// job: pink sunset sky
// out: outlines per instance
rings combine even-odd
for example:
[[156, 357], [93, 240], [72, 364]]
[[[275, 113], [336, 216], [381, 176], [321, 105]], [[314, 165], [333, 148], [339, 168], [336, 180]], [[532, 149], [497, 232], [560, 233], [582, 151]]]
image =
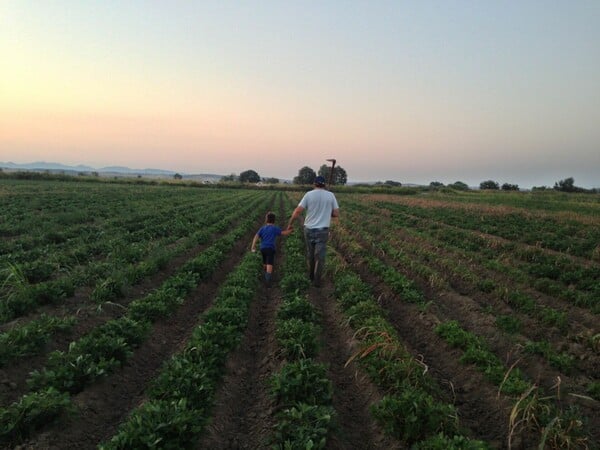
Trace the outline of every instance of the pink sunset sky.
[[253, 168], [263, 177], [293, 178], [302, 166], [317, 168], [333, 156], [347, 172], [350, 181], [396, 180], [405, 183], [453, 182], [459, 180], [475, 185], [489, 179], [523, 186], [546, 185], [573, 175], [578, 186], [600, 187], [600, 1], [407, 2], [389, 1], [218, 2], [10, 1], [0, 3], [0, 162], [27, 163], [41, 161], [98, 167], [117, 165], [195, 173], [231, 174]]

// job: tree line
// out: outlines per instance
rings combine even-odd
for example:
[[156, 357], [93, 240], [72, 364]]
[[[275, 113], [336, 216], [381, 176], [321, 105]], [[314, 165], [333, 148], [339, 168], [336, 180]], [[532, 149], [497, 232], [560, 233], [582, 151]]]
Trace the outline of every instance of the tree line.
[[[586, 189], [575, 185], [575, 181], [573, 177], [569, 177], [562, 180], [557, 181], [552, 189], [557, 191], [566, 192], [593, 193], [597, 193], [599, 189]], [[480, 189], [485, 190], [499, 190], [499, 189], [511, 191], [518, 191], [520, 190], [518, 185], [514, 184], [505, 183], [500, 187], [499, 183], [492, 180], [487, 180], [480, 183]], [[550, 188], [545, 186], [539, 187], [534, 186], [531, 190], [549, 190]]]
[[[316, 173], [314, 169], [307, 166], [302, 167], [298, 172], [297, 176], [293, 178], [293, 184], [304, 185], [309, 185], [313, 184], [317, 176], [323, 176], [329, 184], [331, 171], [331, 167], [323, 164]], [[220, 182], [226, 182], [255, 183], [277, 184], [281, 181], [277, 178], [263, 178], [254, 170], [250, 169], [242, 172], [238, 175], [233, 173], [229, 175], [221, 177]], [[347, 172], [340, 166], [336, 166], [331, 177], [331, 184], [340, 185], [345, 185], [347, 182]]]

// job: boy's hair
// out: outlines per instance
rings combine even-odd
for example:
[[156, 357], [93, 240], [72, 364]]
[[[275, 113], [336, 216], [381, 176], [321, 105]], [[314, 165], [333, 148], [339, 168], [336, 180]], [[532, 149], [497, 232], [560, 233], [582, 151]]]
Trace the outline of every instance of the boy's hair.
[[271, 224], [275, 223], [276, 216], [275, 215], [273, 212], [268, 212], [266, 216], [266, 222]]

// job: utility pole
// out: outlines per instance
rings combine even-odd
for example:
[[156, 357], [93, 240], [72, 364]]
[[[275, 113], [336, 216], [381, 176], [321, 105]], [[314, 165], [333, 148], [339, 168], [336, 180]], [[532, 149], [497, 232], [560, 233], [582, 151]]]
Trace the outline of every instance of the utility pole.
[[329, 175], [329, 179], [328, 183], [330, 187], [332, 184], [333, 177], [335, 165], [336, 163], [336, 159], [332, 159], [327, 159], [327, 161], [332, 162], [331, 170]]

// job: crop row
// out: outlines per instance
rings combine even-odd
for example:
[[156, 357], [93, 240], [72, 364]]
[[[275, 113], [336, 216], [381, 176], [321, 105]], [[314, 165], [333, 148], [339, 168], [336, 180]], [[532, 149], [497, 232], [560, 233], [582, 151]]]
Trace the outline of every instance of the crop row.
[[124, 316], [106, 323], [70, 345], [68, 352], [53, 352], [49, 357], [47, 367], [39, 371], [34, 371], [28, 381], [33, 390], [18, 401], [0, 411], [0, 440], [9, 441], [16, 441], [47, 421], [49, 415], [55, 416], [68, 406], [68, 395], [78, 392], [95, 380], [122, 366], [137, 345], [147, 336], [151, 323], [159, 318], [169, 316], [176, 307], [182, 303], [184, 297], [200, 280], [204, 279], [214, 271], [228, 249], [253, 226], [254, 220], [250, 218], [245, 220], [236, 228], [218, 240], [195, 258], [187, 263], [172, 277], [165, 281], [161, 287], [146, 297], [132, 302]]
[[[41, 255], [55, 254], [83, 244], [88, 245], [90, 252], [97, 251], [94, 243], [108, 236], [119, 236], [124, 243], [132, 243], [174, 234], [180, 230], [184, 230], [190, 214], [194, 214], [195, 209], [208, 206], [212, 197], [218, 200], [225, 200], [224, 194], [211, 193], [201, 196], [189, 191], [174, 192], [165, 189], [145, 191], [130, 187], [110, 188], [97, 190], [87, 185], [83, 192], [71, 190], [63, 191], [63, 186], [49, 186], [47, 195], [41, 197], [51, 203], [51, 196], [58, 196], [61, 200], [61, 207], [57, 209], [49, 205], [38, 205], [39, 200], [27, 202], [19, 196], [14, 194], [0, 199], [12, 214], [7, 214], [6, 221], [2, 224], [6, 238], [0, 242], [0, 257], [2, 261], [17, 262], [36, 260]], [[15, 235], [11, 227], [20, 227], [24, 232]]]
[[539, 217], [515, 210], [505, 213], [489, 214], [483, 214], [475, 209], [445, 207], [435, 208], [404, 204], [397, 201], [379, 201], [374, 204], [380, 208], [410, 217], [415, 222], [422, 220], [434, 220], [441, 223], [497, 236], [513, 241], [541, 247], [590, 259], [595, 255], [600, 237], [600, 231], [596, 224], [562, 219], [547, 215]]
[[[97, 284], [92, 297], [101, 300], [112, 291], [121, 292], [124, 281], [134, 282], [151, 273], [166, 262], [171, 255], [204, 241], [213, 233], [227, 227], [227, 222], [233, 220], [239, 212], [236, 208], [245, 200], [241, 198], [229, 199], [229, 206], [225, 212], [226, 216], [222, 217], [223, 211], [215, 207], [195, 210], [185, 228], [184, 234], [173, 230], [174, 235], [159, 241], [148, 240], [146, 244], [134, 244], [122, 242], [118, 235], [114, 236], [109, 233], [103, 233], [103, 238], [94, 245], [104, 249], [101, 253], [107, 256], [105, 260], [87, 260], [85, 266], [80, 265], [66, 274], [55, 279], [39, 283], [32, 283], [24, 273], [25, 269], [45, 267], [52, 270], [63, 265], [47, 262], [61, 257], [54, 253], [44, 259], [21, 266], [11, 263], [3, 270], [5, 278], [0, 293], [2, 300], [0, 315], [4, 320], [11, 319], [30, 311], [38, 304], [53, 303], [73, 295], [75, 287], [85, 284]], [[175, 245], [166, 245], [177, 240]], [[122, 257], [126, 252], [130, 257]], [[82, 254], [77, 259], [86, 257]], [[166, 227], [171, 226], [167, 220]], [[183, 236], [190, 236], [182, 240]]]
[[389, 225], [397, 229], [404, 228], [429, 238], [447, 247], [465, 252], [472, 259], [476, 258], [486, 267], [502, 272], [523, 283], [528, 283], [540, 292], [571, 302], [576, 305], [588, 307], [597, 312], [600, 307], [598, 300], [600, 293], [600, 266], [593, 264], [585, 264], [565, 255], [551, 253], [535, 246], [529, 246], [481, 235], [457, 226], [444, 224], [432, 219], [421, 219], [415, 220], [414, 216], [401, 213], [392, 213]]
[[280, 284], [283, 298], [282, 304], [277, 313], [276, 326], [276, 337], [284, 358], [283, 365], [273, 377], [271, 383], [271, 392], [276, 404], [276, 423], [273, 443], [275, 448], [284, 449], [325, 449], [328, 434], [334, 422], [335, 412], [332, 405], [333, 393], [332, 384], [327, 375], [327, 366], [314, 360], [319, 350], [318, 339], [320, 328], [317, 322], [318, 318], [314, 309], [306, 297], [309, 285], [303, 251], [302, 233], [295, 232], [287, 238], [284, 245], [286, 257]]
[[[426, 240], [418, 239], [413, 243], [411, 239], [400, 239], [388, 233], [384, 237], [381, 227], [362, 226], [359, 214], [355, 219], [362, 236], [369, 242], [376, 251], [385, 253], [396, 265], [417, 275], [426, 283], [434, 283], [439, 287], [443, 287], [445, 282], [454, 285], [459, 279], [461, 292], [467, 284], [470, 290], [480, 298], [493, 298], [495, 301], [509, 305], [514, 309], [529, 315], [537, 320], [539, 326], [555, 327], [565, 335], [574, 335], [579, 342], [580, 332], [573, 333], [573, 327], [580, 328], [580, 324], [567, 321], [567, 313], [536, 302], [526, 288], [520, 287], [512, 280], [503, 284], [489, 278], [484, 274], [479, 276], [482, 264], [477, 264], [478, 253], [465, 255], [461, 250], [455, 250], [449, 257], [439, 250], [447, 245], [441, 240]], [[575, 358], [565, 353], [553, 350], [547, 345], [535, 342], [528, 342], [525, 348], [529, 351], [542, 354], [554, 366], [569, 373], [575, 364]], [[522, 329], [517, 319], [510, 321], [506, 320], [499, 323], [508, 331], [514, 333]], [[406, 235], [416, 234], [415, 231], [405, 230]], [[492, 303], [485, 302], [485, 309], [491, 308]], [[587, 339], [588, 344], [593, 346], [593, 342]], [[463, 261], [468, 261], [468, 266], [464, 265]], [[538, 351], [543, 348], [543, 352]]]
[[[246, 211], [250, 212], [256, 204], [256, 200], [241, 207], [234, 207], [235, 211], [228, 216], [208, 216], [208, 218], [214, 217], [210, 225], [193, 233], [191, 237], [181, 242], [175, 247], [159, 249], [153, 257], [145, 260], [140, 264], [127, 266], [120, 272], [115, 267], [111, 276], [99, 282], [89, 297], [97, 303], [118, 300], [124, 293], [126, 286], [132, 285], [164, 268], [170, 259], [193, 245], [202, 244], [213, 238], [213, 234], [225, 231], [230, 225], [231, 221], [238, 217], [238, 213]], [[11, 327], [7, 332], [0, 334], [0, 339], [12, 343], [9, 350], [0, 355], [0, 366], [10, 359], [31, 354], [41, 350], [51, 334], [59, 328], [46, 325], [47, 321], [41, 321], [40, 325], [35, 322], [31, 326], [27, 323]], [[25, 311], [27, 303], [17, 302], [20, 311]], [[75, 318], [66, 318], [68, 323], [72, 323]], [[23, 298], [18, 296], [13, 299], [17, 301]], [[60, 319], [52, 318], [56, 321]]]
[[[436, 328], [436, 332], [450, 344], [464, 351], [461, 362], [478, 368], [490, 382], [496, 385], [499, 391], [514, 397], [514, 405], [511, 414], [510, 439], [518, 434], [527, 435], [533, 430], [542, 436], [542, 441], [550, 443], [550, 448], [559, 448], [567, 442], [572, 442], [575, 448], [584, 448], [588, 438], [585, 433], [584, 418], [575, 407], [567, 406], [563, 409], [556, 397], [544, 393], [540, 387], [530, 381], [515, 365], [507, 367], [504, 362], [493, 353], [485, 339], [462, 329], [457, 321], [443, 321]], [[347, 230], [340, 230], [339, 235], [345, 249], [349, 249], [373, 273], [382, 279], [398, 296], [403, 301], [420, 305], [423, 311], [433, 308], [426, 295], [414, 282], [362, 247]]]
[[367, 373], [371, 379], [386, 395], [371, 408], [375, 418], [389, 434], [416, 449], [481, 449], [488, 448], [484, 442], [472, 440], [465, 436], [466, 431], [461, 429], [456, 408], [452, 404], [439, 400], [442, 396], [440, 389], [432, 379], [427, 376], [427, 366], [421, 361], [412, 356], [403, 345], [394, 329], [386, 319], [385, 311], [378, 305], [370, 287], [337, 256], [333, 261], [335, 277], [335, 297], [349, 324], [355, 332], [354, 336], [358, 342], [360, 347], [350, 360], [356, 359]]
[[213, 306], [200, 317], [201, 324], [194, 331], [184, 350], [166, 362], [160, 374], [153, 382], [148, 392], [146, 401], [132, 412], [126, 421], [122, 423], [114, 437], [99, 447], [102, 449], [158, 448], [171, 449], [189, 448], [195, 442], [210, 418], [216, 388], [223, 375], [225, 361], [228, 355], [238, 344], [247, 323], [249, 306], [255, 295], [258, 284], [256, 276], [261, 262], [252, 255], [247, 255], [242, 262], [228, 277], [218, 293]]

